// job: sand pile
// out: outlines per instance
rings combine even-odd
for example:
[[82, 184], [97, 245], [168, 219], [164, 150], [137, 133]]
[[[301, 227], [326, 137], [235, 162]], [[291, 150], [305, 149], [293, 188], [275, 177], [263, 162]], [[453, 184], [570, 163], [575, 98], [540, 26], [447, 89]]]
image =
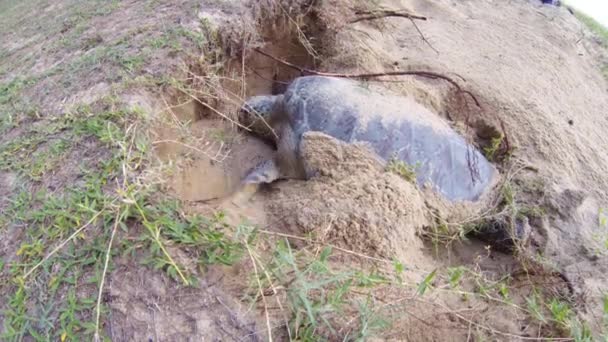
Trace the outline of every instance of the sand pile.
[[318, 176], [306, 182], [298, 181], [291, 181], [278, 184], [268, 200], [267, 205], [273, 228], [291, 232], [299, 235], [312, 233], [319, 239], [346, 247], [352, 250], [385, 258], [394, 258], [410, 262], [422, 253], [422, 241], [416, 234], [429, 222], [423, 200], [415, 185], [392, 173], [384, 171], [384, 167], [366, 147], [359, 145], [349, 145], [320, 133], [306, 133], [302, 143], [302, 153], [309, 169], [316, 171]]

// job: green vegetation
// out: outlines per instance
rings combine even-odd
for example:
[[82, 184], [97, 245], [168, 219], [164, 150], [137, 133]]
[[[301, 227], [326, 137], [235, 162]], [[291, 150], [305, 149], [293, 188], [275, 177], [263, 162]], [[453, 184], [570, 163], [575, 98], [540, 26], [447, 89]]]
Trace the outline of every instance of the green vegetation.
[[137, 112], [124, 110], [111, 97], [97, 105], [100, 109], [83, 106], [45, 125], [31, 126], [27, 134], [0, 147], [3, 162], [0, 167], [35, 181], [58, 166], [57, 162], [50, 162], [76, 146], [83, 150], [83, 141], [94, 144], [81, 153], [96, 153], [90, 164], [73, 165], [81, 181], [68, 187], [60, 193], [52, 193], [42, 190], [34, 194], [24, 190], [15, 196], [1, 221], [8, 225], [24, 227], [25, 234], [16, 253], [20, 260], [8, 264], [8, 273], [1, 278], [3, 292], [8, 294], [8, 307], [4, 313], [3, 340], [18, 340], [27, 335], [37, 340], [78, 340], [84, 336], [91, 336], [100, 330], [93, 317], [95, 311], [104, 312], [103, 308], [97, 305], [97, 296], [83, 296], [82, 288], [99, 286], [107, 270], [102, 271], [105, 260], [104, 250], [119, 227], [127, 234], [134, 229], [138, 230], [137, 246], [132, 243], [109, 249], [108, 258], [119, 252], [145, 248], [148, 252], [144, 262], [148, 263], [187, 285], [194, 283], [190, 274], [177, 264], [165, 247], [165, 241], [173, 241], [200, 254], [198, 258], [200, 265], [218, 264], [231, 264], [240, 258], [242, 251], [240, 244], [231, 242], [225, 235], [226, 226], [219, 215], [210, 220], [181, 215], [177, 202], [158, 198], [153, 185], [145, 185], [134, 181], [147, 163], [148, 147], [145, 136], [134, 133], [126, 134], [126, 127], [142, 121]]
[[[606, 48], [608, 48], [608, 28], [603, 25], [593, 18], [577, 10], [574, 10], [576, 17], [592, 31], [599, 39], [602, 45]], [[604, 78], [608, 80], [608, 61], [604, 61], [601, 67], [601, 71]]]
[[392, 172], [411, 183], [416, 184], [416, 176], [415, 167], [410, 166], [405, 162], [395, 158], [391, 158], [386, 167], [386, 172]]
[[604, 46], [608, 48], [608, 29], [593, 18], [581, 12], [582, 11], [575, 10], [575, 14], [578, 19], [583, 23], [594, 33], [600, 38]]
[[337, 336], [338, 320], [347, 308], [357, 307], [359, 311], [360, 329], [347, 338], [362, 339], [372, 335], [388, 325], [386, 319], [375, 312], [369, 298], [362, 302], [354, 302], [349, 298], [353, 289], [372, 288], [380, 284], [389, 283], [388, 279], [376, 273], [367, 273], [352, 271], [344, 271], [333, 269], [328, 262], [332, 252], [331, 247], [325, 247], [317, 256], [312, 256], [305, 250], [294, 250], [287, 240], [279, 240], [269, 260], [264, 260], [249, 248], [252, 261], [256, 264], [256, 278], [253, 286], [255, 289], [252, 301], [258, 300], [263, 294], [262, 288], [286, 288], [287, 308], [290, 314], [288, 321], [288, 333], [291, 339], [303, 341], [314, 341], [325, 340], [330, 336]]
[[485, 157], [490, 161], [496, 161], [497, 155], [501, 148], [503, 144], [503, 142], [505, 138], [503, 134], [499, 134], [501, 135], [491, 138], [491, 144], [483, 149]]
[[[15, 73], [23, 76], [0, 80], [0, 171], [15, 175], [17, 184], [0, 216], [0, 232], [7, 234], [17, 230], [20, 234], [8, 256], [0, 258], [1, 340], [72, 341], [104, 338], [104, 323], [109, 311], [104, 299], [107, 278], [115, 269], [118, 255], [165, 273], [180, 286], [196, 286], [203, 272], [213, 265], [232, 265], [240, 263], [253, 267], [248, 295], [252, 306], [262, 304], [267, 315], [273, 300], [281, 310], [275, 325], [283, 325], [292, 340], [318, 341], [328, 337], [364, 341], [390, 330], [393, 322], [410, 312], [394, 304], [406, 296], [406, 305], [418, 301], [423, 302], [440, 291], [460, 295], [464, 301], [479, 300], [514, 308], [527, 317], [536, 317], [542, 326], [551, 326], [579, 341], [590, 340], [588, 328], [577, 320], [571, 304], [538, 292], [520, 303], [508, 277], [490, 280], [482, 272], [461, 266], [447, 269], [426, 270], [406, 282], [406, 268], [401, 262], [359, 255], [372, 265], [345, 265], [331, 261], [341, 252], [352, 256], [358, 254], [308, 240], [297, 247], [286, 238], [258, 239], [262, 231], [248, 225], [230, 226], [221, 211], [207, 217], [185, 213], [181, 202], [167, 196], [148, 176], [156, 171], [151, 156], [147, 120], [137, 108], [127, 107], [116, 94], [58, 113], [47, 109], [48, 100], [72, 100], [74, 94], [102, 82], [109, 84], [113, 92], [133, 86], [153, 87], [158, 92], [161, 85], [187, 92], [209, 90], [196, 84], [178, 81], [162, 74], [142, 76], [160, 54], [196, 56], [192, 73], [204, 63], [206, 77], [218, 77], [215, 72], [225, 67], [222, 51], [216, 44], [220, 39], [207, 20], [200, 21], [201, 33], [178, 25], [140, 27], [115, 35], [94, 33], [93, 21], [120, 11], [124, 1], [66, 2], [62, 16], [40, 24], [50, 35], [29, 43], [22, 50], [44, 43], [51, 58], [47, 68], [41, 67], [35, 74]], [[24, 2], [8, 1], [0, 4], [0, 16], [11, 18], [0, 22], [0, 31], [17, 24], [25, 7], [41, 5], [39, 1]], [[517, 214], [532, 215], [536, 208], [521, 208], [509, 183], [503, 187], [503, 207]], [[393, 159], [386, 168], [412, 183], [416, 182], [415, 167]], [[38, 59], [29, 55], [1, 66], [0, 77], [23, 64], [27, 70]], [[435, 236], [453, 237], [453, 226], [439, 219]], [[233, 138], [218, 130], [211, 134], [212, 139], [228, 143]], [[487, 152], [494, 157], [503, 141], [493, 141]], [[152, 0], [144, 5], [150, 15], [161, 1]], [[458, 233], [461, 238], [472, 227], [462, 224]], [[15, 51], [0, 51], [0, 60], [10, 56]], [[387, 303], [383, 291], [396, 293]], [[201, 62], [199, 51], [207, 49], [206, 60]], [[608, 297], [603, 305], [608, 326]]]

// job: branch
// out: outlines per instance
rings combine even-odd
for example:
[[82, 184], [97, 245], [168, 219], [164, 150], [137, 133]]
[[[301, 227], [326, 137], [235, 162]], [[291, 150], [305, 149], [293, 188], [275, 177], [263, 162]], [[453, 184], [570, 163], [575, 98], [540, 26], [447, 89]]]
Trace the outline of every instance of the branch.
[[465, 90], [455, 81], [450, 77], [431, 71], [418, 71], [414, 70], [408, 71], [389, 71], [373, 73], [360, 73], [356, 74], [332, 73], [321, 72], [305, 68], [286, 61], [271, 55], [264, 51], [258, 48], [254, 48], [255, 51], [286, 66], [299, 71], [302, 76], [311, 75], [344, 78], [357, 78], [362, 79], [386, 76], [417, 76], [432, 79], [441, 79], [451, 84], [460, 93], [466, 94], [470, 96], [478, 107], [481, 107], [480, 103], [474, 95], [469, 91]]
[[406, 18], [412, 20], [420, 20], [424, 21], [428, 19], [422, 16], [411, 14], [403, 11], [385, 10], [376, 10], [372, 11], [356, 11], [355, 14], [361, 16], [354, 19], [348, 23], [356, 23], [362, 21], [370, 20], [374, 20], [389, 17], [399, 17]]
[[426, 38], [416, 23], [411, 17], [410, 20], [413, 25], [419, 34], [424, 43], [425, 43], [434, 51], [438, 54], [439, 54], [439, 51], [434, 48], [431, 44]]

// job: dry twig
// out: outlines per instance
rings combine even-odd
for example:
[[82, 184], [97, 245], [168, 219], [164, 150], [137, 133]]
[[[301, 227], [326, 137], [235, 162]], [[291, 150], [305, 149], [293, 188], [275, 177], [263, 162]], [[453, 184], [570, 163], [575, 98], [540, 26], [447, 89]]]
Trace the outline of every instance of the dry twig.
[[406, 18], [412, 20], [419, 20], [426, 21], [427, 19], [426, 17], [408, 13], [404, 11], [386, 10], [374, 10], [372, 11], [356, 11], [354, 14], [360, 16], [350, 21], [350, 23], [356, 23], [362, 21], [370, 20], [374, 20], [389, 17], [397, 17]]
[[438, 54], [439, 54], [439, 51], [434, 48], [433, 46], [426, 38], [416, 23], [411, 17], [410, 20], [413, 25], [417, 31], [421, 38], [423, 42], [427, 44], [430, 48]]
[[426, 21], [428, 19], [426, 17], [412, 14], [404, 11], [386, 10], [375, 10], [371, 11], [356, 11], [355, 14], [361, 16], [354, 19], [348, 23], [355, 23], [363, 21], [373, 20], [385, 18], [390, 17], [399, 17], [409, 19], [412, 23], [424, 43], [425, 43], [434, 51], [439, 55], [439, 51], [434, 48], [426, 38], [418, 26], [415, 21], [416, 20]]
[[270, 319], [268, 311], [268, 307], [262, 286], [260, 281], [259, 274], [257, 267], [257, 263], [254, 257], [253, 257], [251, 249], [247, 241], [245, 241], [245, 245], [253, 265], [253, 268], [258, 287], [259, 293], [262, 299], [264, 305], [266, 322], [268, 334], [268, 338], [269, 342], [272, 342], [272, 328], [270, 323]]
[[92, 223], [105, 211], [100, 209], [89, 221], [79, 228], [65, 240], [61, 243], [31, 269], [26, 273], [24, 274], [23, 279], [27, 278], [30, 274], [45, 262], [52, 256], [57, 252], [64, 246], [73, 239]]
[[176, 140], [167, 139], [163, 140], [154, 141], [151, 145], [156, 145], [166, 143], [170, 143], [177, 144], [182, 146], [200, 153], [212, 160], [216, 162], [220, 163], [226, 160], [230, 154], [229, 151], [222, 154], [223, 145], [220, 145], [217, 152], [213, 155], [207, 151], [198, 148], [182, 142]]
[[115, 219], [115, 221], [106, 253], [105, 258], [104, 266], [100, 283], [99, 288], [96, 310], [96, 315], [95, 330], [94, 341], [100, 341], [99, 330], [101, 310], [101, 303], [106, 276], [109, 263], [109, 260], [111, 256], [111, 251], [115, 235], [120, 222], [121, 215], [120, 210], [118, 210]]

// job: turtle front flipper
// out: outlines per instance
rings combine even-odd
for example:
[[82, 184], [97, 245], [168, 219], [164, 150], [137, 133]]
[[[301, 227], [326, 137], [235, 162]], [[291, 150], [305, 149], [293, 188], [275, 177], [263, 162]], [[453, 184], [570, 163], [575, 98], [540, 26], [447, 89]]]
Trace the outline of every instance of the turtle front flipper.
[[280, 174], [278, 167], [273, 159], [269, 159], [261, 162], [254, 167], [247, 175], [242, 181], [242, 184], [250, 184], [271, 183], [279, 178]]
[[291, 128], [288, 122], [283, 122], [279, 124], [277, 129], [279, 138], [277, 144], [277, 150], [274, 158], [262, 162], [252, 169], [243, 180], [241, 184], [248, 184], [271, 183], [276, 180], [281, 179], [306, 179], [306, 174], [299, 156], [298, 149], [298, 144], [299, 140], [297, 135]]

